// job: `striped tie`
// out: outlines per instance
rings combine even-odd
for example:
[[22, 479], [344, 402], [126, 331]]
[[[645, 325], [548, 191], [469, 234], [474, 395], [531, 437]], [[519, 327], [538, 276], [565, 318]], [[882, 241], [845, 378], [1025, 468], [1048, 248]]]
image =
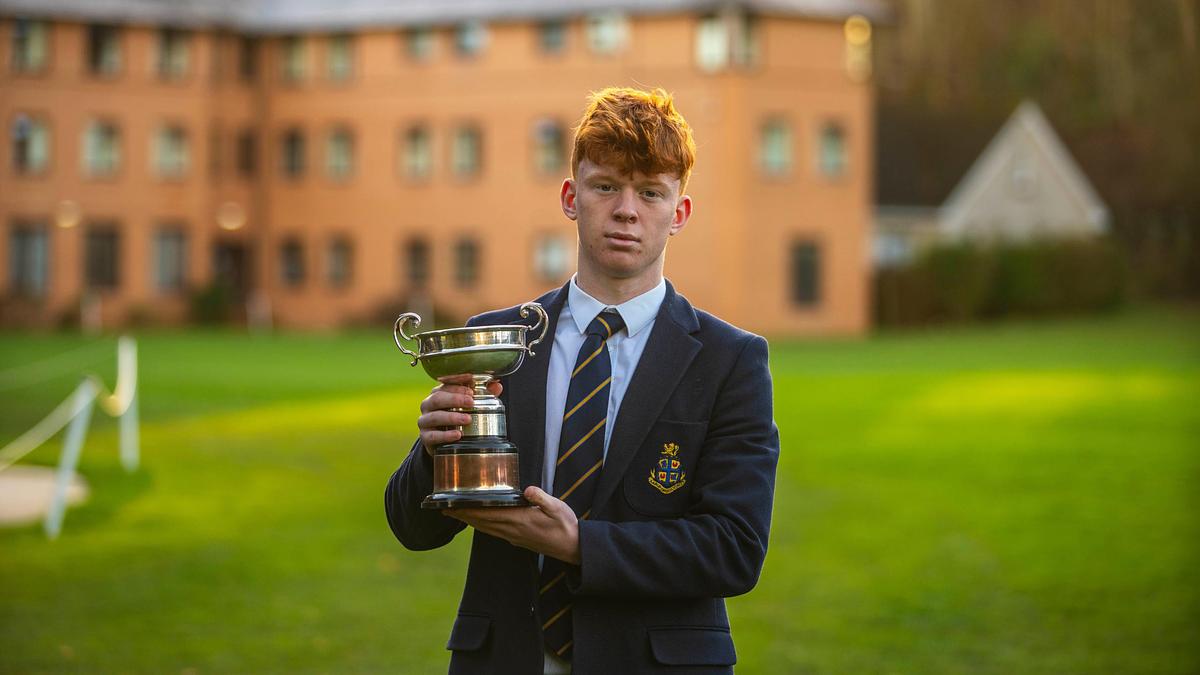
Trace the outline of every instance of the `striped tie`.
[[[568, 504], [582, 521], [588, 517], [603, 461], [604, 440], [612, 370], [606, 340], [626, 326], [624, 321], [616, 310], [605, 310], [589, 323], [586, 338], [579, 352], [569, 385], [562, 426], [553, 490], [554, 495]], [[571, 595], [565, 582], [567, 564], [546, 556], [540, 577], [539, 606], [545, 645], [548, 651], [569, 660], [572, 644]]]

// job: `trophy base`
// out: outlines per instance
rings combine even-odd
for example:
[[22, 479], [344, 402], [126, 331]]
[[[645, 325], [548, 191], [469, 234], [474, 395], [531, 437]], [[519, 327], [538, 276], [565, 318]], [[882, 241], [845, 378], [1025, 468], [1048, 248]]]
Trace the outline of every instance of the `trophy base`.
[[434, 493], [425, 498], [421, 504], [421, 508], [435, 510], [461, 508], [506, 507], [530, 506], [529, 502], [525, 500], [520, 492], [499, 492], [495, 493], [470, 494], [456, 493]]

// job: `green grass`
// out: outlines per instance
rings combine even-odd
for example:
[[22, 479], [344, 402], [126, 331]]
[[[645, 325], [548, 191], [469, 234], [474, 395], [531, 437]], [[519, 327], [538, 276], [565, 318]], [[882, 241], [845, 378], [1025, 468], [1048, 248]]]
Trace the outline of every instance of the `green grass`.
[[[1197, 673], [1200, 661], [1200, 313], [1160, 310], [1115, 317], [893, 334], [862, 341], [771, 343], [777, 410], [783, 441], [770, 554], [758, 589], [729, 602], [741, 673]], [[89, 504], [69, 511], [62, 538], [49, 543], [37, 526], [0, 531], [0, 672], [197, 673], [427, 673], [445, 671], [444, 644], [461, 589], [468, 541], [465, 536], [439, 552], [409, 553], [391, 538], [382, 513], [382, 485], [412, 442], [416, 406], [429, 384], [397, 353], [385, 329], [374, 335], [249, 337], [228, 333], [152, 333], [139, 336], [143, 466], [133, 475], [119, 469], [115, 422], [96, 413], [80, 467], [94, 490]], [[9, 441], [66, 396], [85, 367], [113, 380], [113, 341], [61, 335], [0, 335], [0, 444]], [[35, 385], [8, 369], [86, 345], [66, 373]], [[58, 438], [23, 461], [52, 465], [60, 448]]]

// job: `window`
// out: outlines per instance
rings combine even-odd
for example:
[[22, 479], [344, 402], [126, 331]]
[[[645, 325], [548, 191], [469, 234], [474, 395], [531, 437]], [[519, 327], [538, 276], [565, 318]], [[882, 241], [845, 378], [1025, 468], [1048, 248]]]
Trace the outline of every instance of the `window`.
[[186, 268], [186, 237], [183, 227], [173, 225], [166, 227], [155, 234], [154, 245], [154, 256], [153, 279], [155, 288], [161, 292], [176, 293], [185, 289]]
[[710, 15], [701, 18], [698, 25], [696, 39], [696, 61], [701, 70], [710, 72], [725, 68], [729, 61], [729, 48], [730, 44], [726, 20], [720, 15]]
[[790, 269], [791, 293], [791, 301], [797, 305], [808, 307], [819, 304], [821, 291], [820, 284], [821, 279], [820, 250], [817, 244], [810, 241], [801, 241], [793, 244], [791, 248], [791, 265]]
[[432, 151], [430, 134], [428, 130], [420, 125], [409, 129], [404, 135], [402, 152], [403, 162], [403, 172], [411, 178], [424, 178], [430, 175], [432, 168]]
[[427, 242], [416, 238], [406, 244], [404, 269], [406, 278], [410, 286], [415, 289], [425, 288], [430, 277], [430, 248]]
[[335, 179], [344, 179], [350, 176], [353, 170], [354, 139], [351, 131], [345, 128], [339, 128], [332, 131], [328, 138], [326, 152], [326, 171], [328, 176]]
[[772, 120], [763, 126], [760, 137], [759, 160], [762, 170], [766, 173], [772, 175], [781, 175], [790, 171], [792, 163], [791, 147], [792, 143], [790, 127], [782, 120]]
[[285, 36], [281, 42], [281, 77], [285, 83], [295, 83], [300, 81], [304, 78], [305, 70], [305, 52], [303, 38], [299, 36]]
[[455, 244], [455, 280], [458, 286], [469, 289], [477, 283], [479, 276], [479, 245], [473, 239], [463, 239]]
[[37, 72], [42, 70], [46, 67], [49, 50], [48, 45], [48, 36], [49, 30], [47, 22], [24, 19], [16, 19], [13, 24], [11, 64], [13, 70], [19, 72]]
[[432, 56], [434, 45], [434, 32], [428, 27], [414, 27], [407, 30], [404, 36], [405, 50], [409, 59], [418, 62], [428, 61]]
[[598, 54], [613, 54], [623, 49], [626, 45], [628, 38], [628, 21], [624, 14], [617, 12], [604, 12], [588, 16], [585, 23], [588, 46], [591, 51]]
[[460, 56], [471, 57], [478, 55], [486, 45], [487, 37], [486, 26], [480, 21], [469, 21], [458, 25], [455, 29], [455, 49]]
[[546, 235], [537, 240], [534, 253], [534, 269], [536, 277], [540, 280], [551, 282], [559, 282], [568, 274], [569, 252], [567, 243], [563, 237], [555, 235]]
[[468, 126], [458, 128], [453, 136], [451, 164], [454, 174], [464, 177], [479, 174], [481, 162], [481, 135], [478, 128]]
[[825, 176], [833, 178], [843, 175], [846, 169], [846, 154], [844, 132], [839, 125], [830, 123], [823, 126], [820, 132], [818, 142], [818, 153], [817, 162], [819, 171]]
[[343, 288], [349, 285], [352, 278], [353, 250], [350, 240], [343, 238], [338, 238], [331, 242], [328, 252], [328, 262], [327, 269], [329, 286], [336, 288]]
[[540, 51], [547, 54], [556, 54], [564, 51], [566, 43], [566, 25], [565, 21], [559, 20], [550, 20], [539, 23], [538, 30], [538, 43]]
[[536, 170], [540, 173], [546, 174], [558, 172], [565, 166], [566, 159], [565, 152], [565, 133], [563, 127], [558, 122], [551, 120], [542, 120], [535, 125], [534, 134], [534, 158]]
[[120, 33], [118, 28], [114, 26], [92, 24], [87, 27], [87, 48], [88, 70], [92, 75], [107, 76], [115, 75], [120, 72], [121, 64]]
[[240, 36], [238, 44], [238, 69], [239, 77], [242, 82], [253, 82], [257, 79], [258, 73], [258, 57], [259, 51], [257, 38], [249, 36]]
[[295, 239], [290, 239], [283, 242], [280, 249], [280, 271], [282, 283], [288, 287], [298, 287], [304, 282], [305, 270], [303, 248], [300, 242]]
[[120, 132], [114, 124], [103, 121], [93, 121], [87, 127], [84, 133], [83, 154], [83, 167], [85, 174], [91, 177], [102, 177], [114, 175], [120, 168]]
[[14, 120], [12, 130], [12, 153], [14, 169], [21, 174], [36, 174], [44, 172], [47, 168], [49, 156], [49, 133], [45, 124], [39, 119], [23, 114], [18, 114]]
[[46, 227], [42, 223], [25, 221], [15, 221], [10, 233], [9, 246], [9, 292], [15, 295], [31, 297], [40, 297], [45, 294], [47, 283], [48, 251]]
[[187, 173], [189, 158], [187, 136], [185, 130], [178, 126], [168, 126], [159, 129], [156, 135], [154, 143], [154, 171], [160, 178], [181, 178]]
[[185, 76], [188, 72], [190, 33], [174, 28], [163, 28], [159, 30], [158, 47], [157, 74], [164, 79], [179, 79]]
[[333, 81], [346, 81], [353, 75], [353, 45], [352, 36], [343, 34], [332, 36], [329, 40], [327, 58], [327, 78]]
[[285, 176], [291, 178], [301, 177], [305, 170], [305, 141], [302, 132], [297, 129], [290, 129], [284, 133], [281, 148], [281, 167]]
[[257, 133], [252, 129], [244, 129], [238, 133], [236, 141], [236, 154], [237, 170], [240, 177], [247, 178], [253, 177], [257, 171]]
[[119, 234], [115, 224], [99, 224], [88, 227], [85, 239], [85, 281], [87, 289], [104, 290], [117, 288], [119, 281]]

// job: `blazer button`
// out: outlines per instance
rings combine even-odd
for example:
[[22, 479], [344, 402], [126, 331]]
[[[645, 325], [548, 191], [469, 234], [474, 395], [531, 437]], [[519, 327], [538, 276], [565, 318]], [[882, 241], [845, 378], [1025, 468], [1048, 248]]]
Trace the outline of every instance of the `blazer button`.
[[529, 607], [529, 615], [532, 617], [536, 617], [536, 606], [532, 604]]

